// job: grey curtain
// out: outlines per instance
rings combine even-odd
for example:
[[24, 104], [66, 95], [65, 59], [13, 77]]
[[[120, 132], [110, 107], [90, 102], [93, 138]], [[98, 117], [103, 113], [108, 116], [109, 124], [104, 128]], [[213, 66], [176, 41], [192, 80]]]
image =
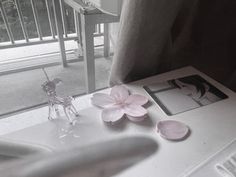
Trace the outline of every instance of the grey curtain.
[[123, 6], [121, 18], [119, 35], [115, 51], [110, 79], [111, 85], [132, 81], [188, 65], [191, 65], [204, 72], [219, 81], [229, 85], [236, 85], [232, 83], [232, 77], [235, 77], [236, 55], [236, 47], [235, 43], [236, 35], [236, 2], [233, 0], [216, 0], [212, 1], [198, 0], [125, 0]]
[[175, 19], [183, 0], [124, 0], [121, 18], [120, 23], [120, 31], [112, 69], [111, 80], [110, 78], [112, 84], [118, 84], [116, 83], [126, 82], [148, 76], [155, 73], [161, 62], [161, 58], [164, 57], [163, 52], [168, 49], [169, 42], [169, 38], [171, 27]]

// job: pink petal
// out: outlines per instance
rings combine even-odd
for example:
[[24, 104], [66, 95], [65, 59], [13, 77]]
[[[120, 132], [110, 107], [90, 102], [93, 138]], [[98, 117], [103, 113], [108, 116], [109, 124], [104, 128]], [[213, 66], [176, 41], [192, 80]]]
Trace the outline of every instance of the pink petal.
[[145, 115], [146, 113], [147, 115], [147, 110], [141, 106], [140, 105], [136, 105], [130, 104], [132, 105], [128, 105], [124, 107], [124, 113], [128, 115], [128, 116], [137, 117], [141, 117]]
[[102, 111], [102, 117], [103, 121], [108, 122], [115, 122], [122, 118], [124, 116], [124, 112], [122, 108], [123, 107], [118, 106], [115, 106], [107, 108]]
[[146, 117], [147, 119], [147, 115], [146, 115], [139, 117], [135, 117], [127, 115], [126, 115], [128, 119], [134, 122], [138, 122], [143, 121]]
[[163, 120], [165, 121], [160, 121], [157, 125], [157, 130], [163, 138], [170, 140], [183, 140], [189, 132], [189, 127], [183, 123], [178, 121], [170, 120]]
[[95, 93], [91, 99], [91, 103], [96, 106], [104, 108], [112, 105], [115, 104], [115, 101], [110, 95], [102, 93], [96, 93], [96, 95]]
[[128, 104], [142, 105], [146, 104], [148, 102], [148, 98], [147, 98], [144, 96], [136, 94], [132, 94], [134, 95], [130, 95], [126, 101], [124, 102]]
[[129, 95], [129, 91], [123, 86], [114, 86], [111, 90], [111, 97], [113, 97], [117, 103], [121, 103], [125, 101], [128, 97]]

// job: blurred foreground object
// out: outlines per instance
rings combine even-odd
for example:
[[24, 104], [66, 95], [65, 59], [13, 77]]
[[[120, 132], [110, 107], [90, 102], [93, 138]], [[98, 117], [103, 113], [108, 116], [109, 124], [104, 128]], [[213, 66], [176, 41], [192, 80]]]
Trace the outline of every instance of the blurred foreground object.
[[156, 151], [157, 147], [156, 142], [152, 139], [147, 137], [141, 136], [132, 136], [124, 138], [116, 138], [112, 140], [83, 147], [76, 147], [72, 149], [68, 149], [43, 156], [35, 156], [26, 160], [19, 160], [5, 166], [0, 172], [1, 176], [8, 177], [109, 177], [119, 173], [123, 170], [143, 160], [151, 155]]

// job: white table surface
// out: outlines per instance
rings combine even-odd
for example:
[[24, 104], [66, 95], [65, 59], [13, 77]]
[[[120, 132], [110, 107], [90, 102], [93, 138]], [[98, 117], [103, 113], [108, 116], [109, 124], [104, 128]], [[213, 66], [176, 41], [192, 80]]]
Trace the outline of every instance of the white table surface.
[[[158, 149], [156, 153], [146, 160], [116, 176], [125, 177], [175, 177], [182, 176], [217, 152], [233, 140], [236, 139], [236, 94], [222, 85], [191, 67], [185, 68], [173, 71], [128, 84], [125, 85], [133, 92], [145, 95], [150, 98], [150, 103], [148, 107], [149, 118], [143, 122], [139, 123], [134, 123], [127, 120], [122, 121], [119, 125], [113, 126], [105, 124], [100, 117], [101, 110], [92, 106], [89, 99], [91, 95], [76, 98], [76, 104], [80, 111], [81, 116], [77, 125], [73, 127], [70, 126], [62, 120], [50, 121], [47, 120], [47, 107], [34, 110], [23, 113], [0, 120], [0, 133], [1, 137], [19, 141], [34, 143], [50, 147], [55, 150], [76, 145], [81, 146], [95, 142], [108, 139], [112, 139], [118, 136], [137, 135], [144, 135], [152, 137], [157, 141]], [[167, 116], [154, 102], [141, 86], [159, 81], [163, 81], [193, 74], [199, 74], [226, 94], [230, 98], [203, 107], [172, 116]], [[179, 142], [173, 142], [162, 139], [156, 131], [156, 123], [160, 120], [165, 120], [172, 119], [181, 121], [188, 125], [191, 130], [191, 134], [186, 140]], [[109, 92], [109, 89], [101, 91], [104, 92]]]

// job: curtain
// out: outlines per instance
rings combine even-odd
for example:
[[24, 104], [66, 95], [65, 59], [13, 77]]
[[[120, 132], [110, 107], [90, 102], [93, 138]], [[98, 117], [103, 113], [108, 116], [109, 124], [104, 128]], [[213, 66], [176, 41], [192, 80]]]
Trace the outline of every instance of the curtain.
[[189, 65], [193, 66], [217, 80], [221, 82], [228, 81], [227, 83], [232, 83], [230, 76], [235, 76], [236, 62], [236, 45], [235, 41], [236, 37], [236, 4], [235, 0], [216, 0], [212, 1], [198, 0], [125, 0], [123, 6], [120, 22], [120, 27], [118, 40], [116, 46], [110, 78], [111, 85], [124, 83], [140, 79], [177, 68]]
[[114, 58], [110, 80], [112, 84], [116, 84], [124, 82], [127, 82], [148, 76], [156, 73], [156, 68], [160, 67], [161, 60], [165, 58], [164, 54], [166, 50], [168, 50], [170, 43], [170, 33], [171, 27], [176, 17], [183, 0], [125, 0], [123, 6], [120, 22], [120, 29]]

